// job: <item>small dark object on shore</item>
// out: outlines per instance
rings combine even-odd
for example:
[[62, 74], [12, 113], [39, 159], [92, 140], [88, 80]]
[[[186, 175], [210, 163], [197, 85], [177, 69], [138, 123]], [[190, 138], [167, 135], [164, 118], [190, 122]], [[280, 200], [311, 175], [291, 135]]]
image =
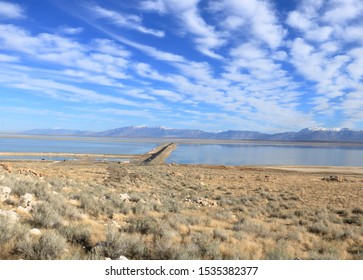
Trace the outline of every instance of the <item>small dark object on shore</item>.
[[332, 176], [322, 178], [322, 180], [333, 182], [342, 182], [343, 180], [344, 179], [336, 175], [330, 175]]

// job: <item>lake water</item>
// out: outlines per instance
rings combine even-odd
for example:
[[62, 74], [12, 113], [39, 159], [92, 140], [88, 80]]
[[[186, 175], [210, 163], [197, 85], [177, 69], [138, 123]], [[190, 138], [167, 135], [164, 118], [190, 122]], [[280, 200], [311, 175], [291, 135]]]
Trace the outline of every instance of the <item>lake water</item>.
[[167, 160], [168, 163], [191, 164], [231, 165], [304, 165], [327, 166], [363, 166], [363, 146], [353, 145], [334, 145], [330, 144], [324, 145], [304, 145], [300, 144], [292, 145], [287, 144], [281, 145], [275, 144], [247, 144], [179, 144]]
[[[0, 137], [0, 152], [22, 152], [45, 153], [69, 153], [92, 154], [143, 154], [158, 146], [158, 143], [154, 143], [139, 141], [128, 140], [128, 141], [112, 138], [97, 138], [63, 137], [43, 137], [39, 138], [27, 137]], [[39, 159], [35, 156], [33, 157], [26, 157], [30, 159]], [[11, 158], [10, 156], [5, 158]]]
[[[186, 143], [184, 144], [178, 144], [176, 148], [166, 161], [168, 163], [226, 165], [304, 165], [327, 166], [363, 166], [363, 145], [359, 145], [319, 144], [315, 145], [293, 144], [245, 143], [241, 144], [198, 144]], [[167, 140], [163, 139], [155, 140], [133, 139], [75, 137], [58, 137], [54, 136], [44, 137], [28, 137], [6, 136], [2, 135], [0, 138], [0, 152], [11, 152], [56, 153], [102, 154], [144, 154]], [[42, 160], [45, 156], [0, 156], [0, 159], [25, 159]], [[59, 156], [47, 156], [46, 160], [56, 160], [73, 159]], [[127, 161], [131, 159], [119, 158], [101, 158], [96, 160]]]

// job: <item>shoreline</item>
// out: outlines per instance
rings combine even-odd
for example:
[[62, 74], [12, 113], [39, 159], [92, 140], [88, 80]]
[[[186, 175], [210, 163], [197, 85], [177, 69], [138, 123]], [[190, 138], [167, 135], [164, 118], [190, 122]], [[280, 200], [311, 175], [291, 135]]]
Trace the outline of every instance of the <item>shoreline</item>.
[[[188, 168], [193, 168], [197, 167], [214, 169], [245, 170], [281, 172], [293, 172], [315, 174], [329, 174], [352, 175], [363, 175], [363, 167], [359, 166], [325, 166], [303, 165], [242, 165], [198, 164], [188, 164], [166, 163], [157, 162], [156, 165], [177, 166]], [[55, 157], [72, 156], [72, 159], [67, 159], [66, 162], [71, 162], [89, 165], [96, 165], [100, 163], [110, 163], [115, 162], [107, 159], [129, 159], [132, 161], [126, 161], [127, 165], [140, 165], [146, 160], [150, 153], [139, 155], [133, 155], [97, 154], [82, 154], [60, 153], [9, 153], [11, 152], [4, 153], [0, 152], [0, 163], [20, 163], [24, 164], [29, 163], [29, 164], [48, 163], [58, 163], [64, 160], [44, 159], [28, 159], [30, 158], [18, 159], [2, 159], [1, 156], [20, 156]], [[104, 161], [97, 161], [96, 158], [101, 159], [105, 159]]]
[[[170, 165], [192, 167], [203, 167], [217, 169], [231, 169], [240, 168], [252, 170], [265, 170], [284, 172], [324, 173], [359, 175], [363, 175], [363, 166], [325, 166], [303, 165], [273, 165], [269, 164], [263, 165], [239, 165], [203, 164], [183, 164], [169, 163], [165, 162], [175, 148], [179, 144], [218, 144], [221, 140], [204, 140], [196, 141], [189, 138], [189, 142], [184, 142], [179, 141], [171, 142], [164, 142], [143, 154], [114, 154], [92, 153], [38, 152], [0, 152], [0, 162], [20, 162], [24, 163], [41, 162], [50, 162], [57, 163], [63, 161], [70, 161], [90, 164], [94, 164], [101, 161], [111, 163], [118, 159], [123, 163], [134, 165], [164, 165]], [[287, 142], [285, 143], [276, 143], [273, 145], [287, 145], [292, 143]], [[257, 143], [257, 145], [264, 145], [267, 143]], [[299, 142], [301, 146], [304, 142]], [[233, 144], [232, 141], [227, 144]], [[319, 143], [313, 143], [315, 146]]]
[[268, 145], [296, 145], [319, 146], [354, 146], [363, 147], [363, 143], [359, 142], [350, 142], [328, 141], [289, 141], [267, 140], [250, 140], [228, 139], [204, 139], [182, 138], [125, 138], [101, 136], [83, 136], [61, 135], [30, 135], [18, 134], [0, 133], [0, 138], [12, 138], [33, 139], [54, 140], [75, 141], [73, 140], [93, 141], [114, 142], [126, 142], [149, 143], [168, 143], [172, 142], [178, 144], [228, 144], [245, 144]]

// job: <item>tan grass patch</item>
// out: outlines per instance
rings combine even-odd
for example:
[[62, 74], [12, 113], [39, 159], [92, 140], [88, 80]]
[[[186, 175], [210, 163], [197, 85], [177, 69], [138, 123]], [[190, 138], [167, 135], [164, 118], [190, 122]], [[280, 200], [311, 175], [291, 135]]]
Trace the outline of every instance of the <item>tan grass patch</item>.
[[[107, 228], [112, 225], [117, 231], [115, 236], [122, 236], [126, 243], [114, 239], [115, 254], [120, 252], [117, 248], [123, 248], [131, 259], [183, 258], [188, 259], [295, 259], [362, 259], [363, 229], [363, 190], [361, 186], [363, 175], [338, 175], [343, 179], [339, 181], [326, 181], [321, 179], [331, 174], [302, 173], [289, 171], [269, 170], [265, 168], [167, 165], [142, 166], [136, 165], [121, 166], [116, 163], [87, 163], [79, 161], [51, 164], [43, 162], [13, 162], [12, 169], [15, 173], [0, 174], [0, 183], [15, 189], [11, 196], [11, 201], [0, 203], [0, 210], [16, 211], [21, 195], [32, 192], [35, 201], [40, 201], [44, 208], [41, 212], [36, 206], [29, 213], [21, 214], [18, 223], [21, 227], [38, 226], [42, 232], [53, 232], [66, 238], [67, 254], [51, 255], [56, 258], [81, 259], [85, 258], [100, 259], [108, 257], [104, 245], [107, 240]], [[15, 252], [16, 243], [10, 240], [3, 247], [1, 258], [20, 258], [19, 254]], [[22, 175], [16, 172], [25, 169], [45, 175], [41, 178], [33, 174]], [[130, 201], [124, 202], [120, 200], [120, 193], [130, 195]], [[191, 203], [187, 203], [184, 199], [190, 199]]]

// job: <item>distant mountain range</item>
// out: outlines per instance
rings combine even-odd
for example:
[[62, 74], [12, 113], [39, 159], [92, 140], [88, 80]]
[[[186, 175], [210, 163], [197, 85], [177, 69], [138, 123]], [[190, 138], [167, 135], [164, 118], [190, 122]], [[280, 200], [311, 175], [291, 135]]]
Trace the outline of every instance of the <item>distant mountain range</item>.
[[31, 129], [33, 130], [29, 130], [20, 132], [21, 134], [30, 135], [45, 135], [64, 136], [90, 136], [95, 134], [95, 132], [85, 131], [76, 130], [58, 129]]
[[100, 132], [81, 131], [77, 130], [53, 129], [35, 129], [21, 132], [24, 134], [31, 135], [50, 135], [89, 136], [108, 137], [131, 138], [175, 138], [198, 139], [236, 140], [254, 140], [277, 141], [312, 141], [317, 142], [321, 141], [326, 142], [363, 142], [363, 130], [354, 130], [346, 128], [335, 128], [331, 129], [323, 128], [307, 128], [297, 132], [288, 132], [273, 134], [262, 133], [255, 131], [245, 131], [231, 130], [219, 132], [206, 132], [201, 130], [181, 129], [173, 129], [162, 127], [129, 126]]

